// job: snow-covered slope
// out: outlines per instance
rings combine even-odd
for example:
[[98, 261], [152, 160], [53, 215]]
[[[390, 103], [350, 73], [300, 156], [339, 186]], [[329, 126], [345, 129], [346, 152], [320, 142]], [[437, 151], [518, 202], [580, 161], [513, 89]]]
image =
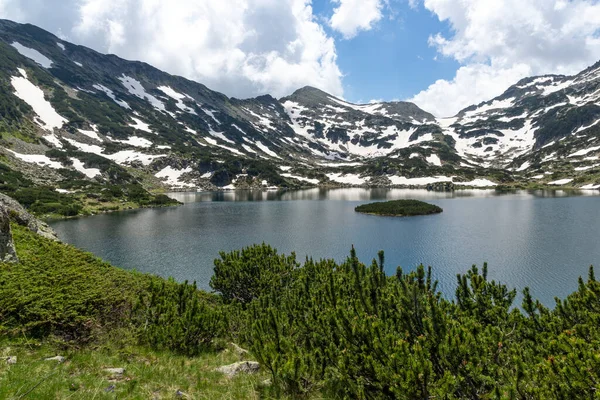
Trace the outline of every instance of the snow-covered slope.
[[144, 63], [128, 61], [65, 42], [36, 27], [0, 20], [0, 103], [5, 111], [1, 122], [5, 130], [22, 132], [2, 139], [0, 146], [13, 167], [32, 166], [27, 175], [34, 178], [44, 175], [50, 182], [74, 178], [107, 183], [114, 182], [113, 169], [127, 168], [149, 184], [182, 189], [232, 187], [291, 187], [312, 184], [347, 185], [426, 185], [452, 181], [455, 185], [486, 186], [515, 182], [562, 183], [589, 188], [600, 184], [600, 65], [596, 65], [575, 76], [548, 76], [523, 79], [497, 98], [463, 110], [453, 118], [439, 119], [408, 102], [385, 102], [369, 104], [353, 104], [309, 86], [279, 100], [267, 95], [251, 99], [232, 99], [201, 84], [163, 72]]

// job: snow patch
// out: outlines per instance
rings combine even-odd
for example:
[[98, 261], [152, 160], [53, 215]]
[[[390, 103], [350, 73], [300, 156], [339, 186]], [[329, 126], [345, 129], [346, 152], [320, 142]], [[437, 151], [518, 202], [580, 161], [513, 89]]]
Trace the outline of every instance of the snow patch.
[[151, 133], [155, 133], [150, 129], [150, 125], [135, 117], [131, 117], [131, 119], [136, 123], [134, 124], [129, 124], [129, 126], [137, 130], [145, 131], [146, 132]]
[[569, 183], [573, 181], [573, 179], [568, 179], [562, 179], [547, 183], [550, 185], [564, 185]]
[[102, 140], [98, 134], [96, 125], [92, 125], [92, 130], [86, 130], [78, 129], [78, 132], [92, 139], [102, 142]]
[[121, 165], [137, 161], [141, 162], [145, 166], [151, 164], [154, 159], [165, 157], [165, 155], [151, 155], [137, 152], [133, 150], [125, 150], [112, 154], [103, 154], [104, 149], [96, 145], [89, 145], [67, 138], [66, 140], [81, 151], [98, 155], [113, 161]]
[[38, 51], [34, 49], [29, 48], [17, 42], [14, 42], [10, 45], [13, 47], [22, 55], [32, 60], [38, 64], [45, 68], [51, 68], [53, 64], [52, 60], [51, 60], [42, 54]]
[[505, 109], [513, 106], [515, 99], [513, 98], [509, 98], [502, 100], [494, 100], [488, 104], [484, 104], [480, 106], [474, 110], [465, 112], [464, 117], [463, 115], [462, 119], [474, 118], [473, 117], [486, 113], [491, 110], [501, 109]]
[[406, 185], [419, 186], [431, 184], [441, 182], [451, 182], [453, 178], [444, 176], [428, 177], [412, 178], [408, 178], [401, 176], [388, 176], [393, 185]]
[[118, 78], [122, 83], [124, 87], [128, 90], [130, 94], [147, 101], [155, 108], [160, 111], [166, 112], [164, 104], [157, 98], [151, 94], [147, 93], [145, 89], [140, 82], [133, 78], [126, 75], [124, 75]]
[[554, 83], [552, 85], [546, 86], [543, 87], [543, 91], [542, 95], [544, 96], [548, 96], [548, 95], [567, 88], [568, 87], [574, 82], [572, 81], [564, 81], [566, 82]]
[[167, 96], [172, 98], [177, 101], [176, 106], [181, 110], [188, 113], [195, 114], [197, 113], [194, 110], [186, 105], [183, 101], [186, 98], [194, 100], [190, 96], [176, 92], [175, 90], [170, 87], [166, 86], [160, 86], [156, 89], [158, 89], [167, 95]]
[[364, 179], [360, 177], [356, 174], [347, 174], [343, 175], [340, 173], [331, 173], [326, 176], [332, 181], [345, 184], [349, 184], [360, 185], [365, 183], [365, 179]]
[[45, 155], [20, 154], [8, 149], [5, 149], [17, 158], [25, 162], [29, 163], [33, 163], [37, 164], [41, 166], [46, 166], [55, 169], [60, 169], [65, 168], [60, 162], [54, 161]]
[[202, 111], [204, 112], [215, 121], [215, 124], [216, 122], [218, 126], [219, 125], [222, 123], [215, 117], [214, 113], [216, 112], [206, 109], [203, 108]]
[[243, 156], [246, 154], [244, 154], [238, 150], [224, 145], [219, 144], [216, 140], [208, 137], [204, 137], [204, 140], [210, 144], [211, 145], [215, 146], [220, 147], [233, 153], [239, 155]]
[[315, 185], [319, 183], [319, 180], [317, 179], [313, 179], [295, 175], [288, 173], [282, 173], [281, 176], [294, 179], [301, 181], [307, 182]]
[[231, 144], [235, 144], [235, 142], [228, 138], [221, 132], [217, 132], [213, 130], [212, 131], [212, 127], [209, 131], [210, 135], [214, 137], [218, 138], [226, 142]]
[[[15, 95], [30, 105], [38, 117], [34, 121], [44, 129], [51, 131], [55, 128], [61, 128], [68, 120], [59, 115], [50, 103], [45, 99], [43, 91], [32, 83], [25, 77], [19, 77], [15, 76], [11, 78], [11, 83], [15, 91]], [[21, 75], [26, 74], [24, 71], [20, 70]]]
[[136, 147], [144, 148], [148, 148], [152, 146], [152, 142], [144, 138], [135, 136], [131, 136], [133, 137], [130, 137], [126, 140], [114, 140], [117, 142], [128, 145]]
[[255, 144], [259, 149], [271, 157], [281, 159], [281, 157], [271, 150], [265, 145], [261, 142], [260, 141], [256, 141]]
[[435, 154], [432, 154], [426, 158], [426, 161], [431, 164], [437, 166], [442, 166], [441, 160], [440, 160], [439, 156]]
[[531, 166], [531, 163], [528, 161], [526, 161], [515, 171], [519, 172], [523, 171], [527, 169]]
[[44, 139], [58, 148], [63, 148], [63, 144], [62, 143], [56, 135], [52, 134], [51, 135], [43, 136], [43, 140]]
[[490, 187], [497, 186], [497, 183], [494, 182], [487, 179], [478, 178], [468, 182], [454, 182], [454, 185], [459, 186], [464, 186], [483, 187]]
[[577, 157], [587, 155], [587, 154], [595, 151], [600, 150], [600, 146], [595, 146], [597, 147], [592, 147], [585, 149], [583, 149], [569, 155], [568, 157]]
[[190, 183], [180, 181], [181, 176], [185, 173], [193, 172], [191, 166], [181, 170], [175, 169], [170, 166], [167, 166], [159, 172], [155, 174], [155, 177], [162, 179], [166, 184], [172, 187], [193, 187], [194, 185]]
[[600, 189], [600, 184], [588, 184], [581, 187], [580, 188], [580, 189], [587, 190], [593, 190]]
[[123, 108], [127, 109], [131, 109], [131, 108], [128, 103], [122, 100], [117, 99], [117, 98], [111, 89], [99, 84], [96, 84], [92, 86], [95, 89], [103, 92], [111, 99], [117, 104]]
[[73, 163], [73, 167], [78, 171], [82, 173], [88, 177], [89, 178], [93, 178], [99, 175], [101, 175], [101, 171], [99, 169], [95, 168], [85, 168], [84, 163], [80, 160], [76, 158], [70, 158], [70, 159]]

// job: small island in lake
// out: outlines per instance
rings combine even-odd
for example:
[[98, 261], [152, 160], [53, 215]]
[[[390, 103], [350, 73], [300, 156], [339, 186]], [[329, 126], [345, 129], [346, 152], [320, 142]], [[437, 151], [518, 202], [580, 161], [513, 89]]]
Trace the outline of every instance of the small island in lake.
[[435, 205], [416, 200], [392, 200], [394, 201], [379, 202], [361, 205], [356, 207], [354, 211], [362, 213], [385, 216], [410, 216], [425, 215], [441, 213], [443, 209]]

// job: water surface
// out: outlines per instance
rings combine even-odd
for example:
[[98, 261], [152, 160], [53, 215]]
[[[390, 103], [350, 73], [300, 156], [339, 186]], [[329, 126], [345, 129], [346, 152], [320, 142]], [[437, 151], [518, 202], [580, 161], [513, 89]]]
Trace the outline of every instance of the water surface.
[[[295, 251], [300, 259], [306, 257], [344, 259], [354, 244], [361, 261], [368, 262], [383, 248], [386, 256], [386, 271], [392, 275], [399, 264], [407, 271], [420, 264], [431, 265], [444, 293], [453, 296], [457, 273], [463, 273], [474, 264], [489, 263], [490, 276], [520, 290], [529, 285], [535, 297], [552, 306], [554, 296], [563, 297], [576, 289], [579, 275], [586, 276], [589, 265], [600, 265], [600, 192], [523, 192], [500, 195], [493, 191], [478, 190], [449, 193], [428, 192], [424, 190], [350, 189], [312, 189], [292, 192], [259, 192], [246, 191], [207, 193], [178, 193], [172, 194], [186, 205], [174, 208], [137, 210], [52, 223], [62, 240], [89, 251], [121, 267], [197, 282], [200, 287], [207, 288], [215, 259], [221, 250], [227, 251], [262, 242], [269, 243], [282, 252]], [[372, 216], [353, 212], [356, 206], [370, 201], [416, 197], [444, 208], [443, 214], [405, 218]]]

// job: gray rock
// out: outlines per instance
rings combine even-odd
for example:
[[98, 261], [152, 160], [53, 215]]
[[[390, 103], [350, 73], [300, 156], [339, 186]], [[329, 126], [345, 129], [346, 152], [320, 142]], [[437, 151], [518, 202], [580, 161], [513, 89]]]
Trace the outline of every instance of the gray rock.
[[243, 362], [238, 362], [228, 365], [217, 368], [216, 371], [220, 372], [230, 377], [232, 377], [240, 373], [247, 373], [249, 374], [258, 372], [260, 368], [260, 363], [253, 361], [241, 361]]
[[33, 232], [43, 237], [53, 240], [58, 241], [58, 238], [55, 231], [47, 224], [31, 215], [20, 203], [8, 196], [0, 193], [0, 207], [4, 209], [8, 214], [10, 220], [18, 224], [26, 227]]
[[45, 361], [57, 361], [58, 363], [62, 363], [67, 359], [63, 356], [58, 355], [54, 357], [45, 358]]
[[10, 223], [10, 218], [8, 213], [6, 209], [0, 206], [0, 262], [16, 263], [18, 260], [12, 235]]
[[230, 345], [230, 346], [233, 351], [234, 352], [241, 357], [243, 357], [249, 354], [248, 350], [242, 348], [236, 344], [232, 342], [228, 344]]
[[125, 373], [125, 369], [123, 368], [105, 368], [104, 371], [110, 374], [117, 375], [122, 375]]
[[109, 393], [115, 392], [114, 391], [116, 387], [117, 386], [113, 384], [109, 386], [105, 389], [104, 388], [104, 392]]

